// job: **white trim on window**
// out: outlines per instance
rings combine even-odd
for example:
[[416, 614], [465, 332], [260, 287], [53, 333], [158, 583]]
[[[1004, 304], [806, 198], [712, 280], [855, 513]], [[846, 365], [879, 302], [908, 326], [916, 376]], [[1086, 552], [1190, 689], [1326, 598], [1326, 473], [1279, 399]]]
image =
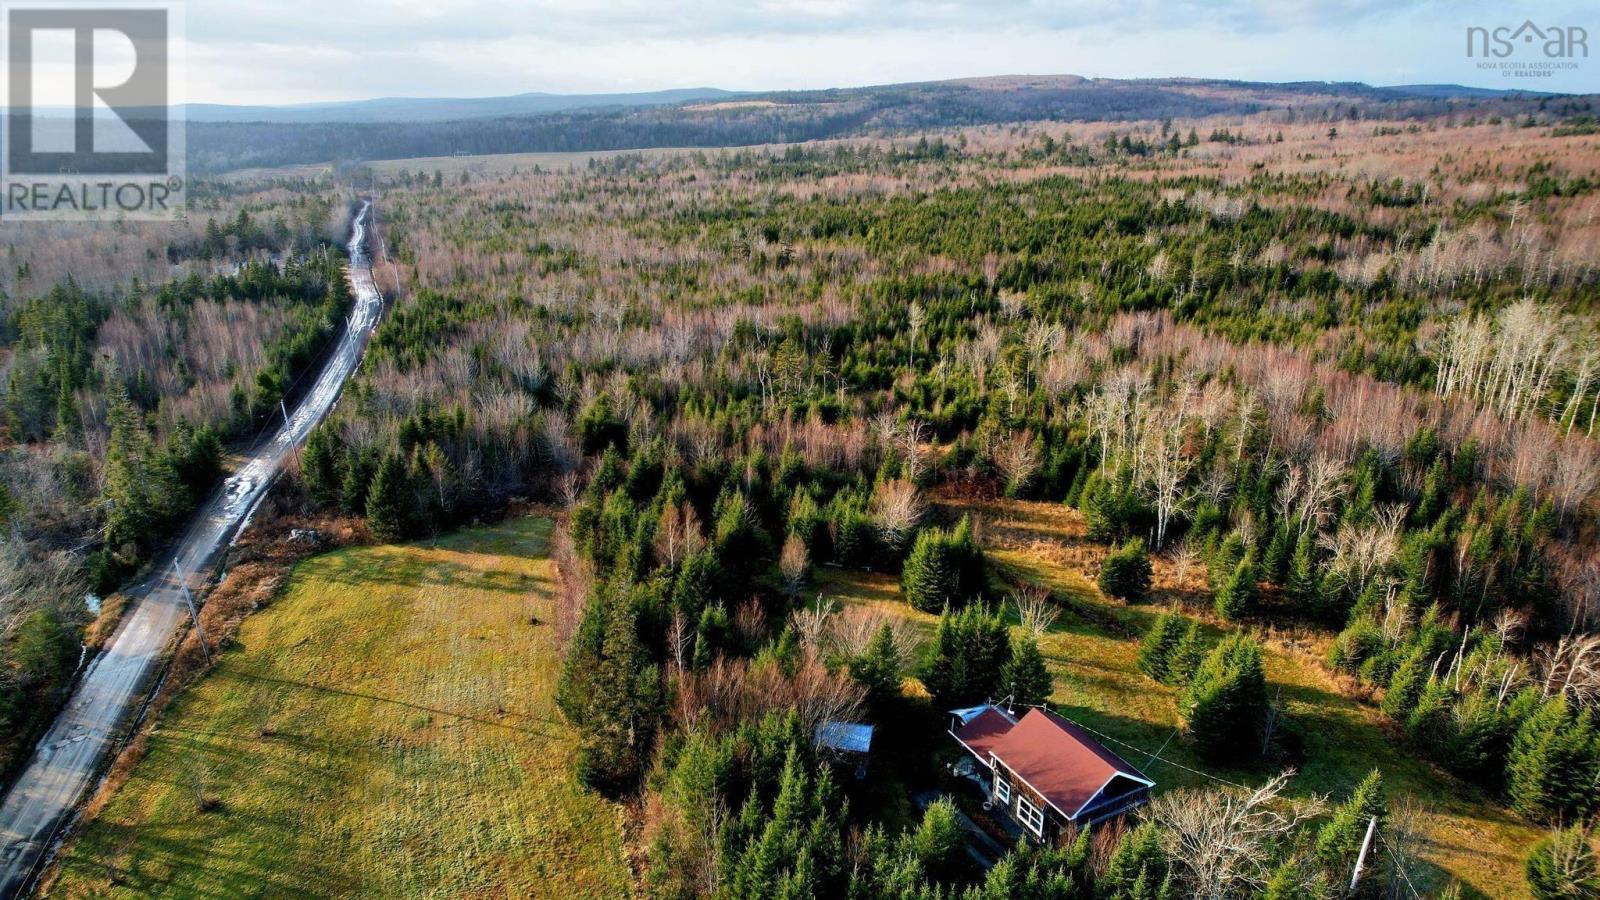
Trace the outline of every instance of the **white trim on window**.
[[1011, 801], [1012, 795], [1011, 787], [1008, 781], [1007, 781], [997, 773], [994, 788], [994, 795], [1001, 803], [1009, 805]]
[[1017, 799], [1017, 817], [1019, 822], [1030, 830], [1037, 836], [1042, 836], [1044, 817], [1042, 809], [1036, 806], [1025, 796], [1019, 795]]

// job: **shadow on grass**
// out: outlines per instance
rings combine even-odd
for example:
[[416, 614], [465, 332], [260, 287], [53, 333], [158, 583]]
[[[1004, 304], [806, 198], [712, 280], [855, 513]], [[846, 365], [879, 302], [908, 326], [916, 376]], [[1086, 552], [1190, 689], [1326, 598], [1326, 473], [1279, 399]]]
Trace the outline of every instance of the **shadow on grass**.
[[480, 568], [449, 560], [428, 559], [403, 561], [382, 555], [372, 556], [369, 551], [356, 558], [339, 551], [299, 563], [295, 578], [331, 586], [356, 586], [366, 590], [383, 586], [410, 588], [437, 587], [520, 595], [551, 586], [551, 579], [547, 576], [509, 571], [504, 568], [486, 567]]
[[328, 695], [333, 695], [393, 705], [444, 717], [473, 722], [483, 725], [552, 739], [562, 737], [561, 724], [548, 717], [542, 717], [507, 711], [504, 716], [520, 720], [523, 724], [519, 724], [485, 718], [467, 713], [423, 705], [400, 699], [307, 682], [233, 670], [222, 670], [213, 675], [312, 691]]

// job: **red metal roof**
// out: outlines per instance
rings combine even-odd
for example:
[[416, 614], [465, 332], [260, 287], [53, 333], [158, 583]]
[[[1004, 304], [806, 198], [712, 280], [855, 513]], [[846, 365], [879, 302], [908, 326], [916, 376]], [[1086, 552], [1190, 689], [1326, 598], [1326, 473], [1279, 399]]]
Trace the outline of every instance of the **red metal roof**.
[[1073, 817], [1118, 774], [1149, 784], [1148, 778], [1092, 738], [1084, 729], [1060, 716], [1042, 709], [1033, 709], [1014, 723], [1001, 711], [990, 708], [954, 732], [956, 739], [987, 763], [990, 756], [1007, 767], [1069, 819]]
[[989, 706], [953, 733], [958, 740], [987, 764], [990, 750], [1001, 738], [1014, 728], [1017, 723], [999, 708]]

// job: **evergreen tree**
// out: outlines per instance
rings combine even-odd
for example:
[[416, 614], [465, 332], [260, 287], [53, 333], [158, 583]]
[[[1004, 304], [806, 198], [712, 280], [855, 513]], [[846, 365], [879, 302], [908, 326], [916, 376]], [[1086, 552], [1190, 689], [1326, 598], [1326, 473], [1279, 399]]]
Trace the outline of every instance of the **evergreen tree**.
[[376, 462], [369, 452], [348, 451], [345, 455], [339, 478], [341, 489], [339, 504], [341, 511], [348, 515], [360, 515], [365, 513], [370, 487], [376, 468]]
[[627, 424], [613, 411], [612, 402], [608, 394], [601, 392], [581, 413], [576, 424], [581, 452], [585, 455], [601, 452], [608, 449], [626, 450], [628, 437]]
[[923, 681], [939, 709], [949, 709], [997, 698], [999, 674], [1009, 660], [1011, 651], [1008, 629], [1000, 613], [979, 604], [954, 612], [947, 610], [941, 615], [930, 650], [930, 656], [923, 674]]
[[1321, 615], [1323, 611], [1322, 604], [1322, 591], [1320, 569], [1316, 549], [1314, 530], [1309, 529], [1297, 540], [1289, 566], [1284, 595], [1296, 610]]
[[1499, 698], [1492, 687], [1486, 685], [1463, 698], [1456, 706], [1454, 726], [1449, 744], [1439, 755], [1440, 761], [1453, 772], [1477, 783], [1496, 785], [1504, 773], [1505, 761], [1514, 729], [1512, 714], [1517, 704], [1516, 698], [1509, 704]]
[[697, 621], [705, 609], [716, 602], [718, 597], [717, 586], [720, 581], [720, 569], [715, 550], [709, 546], [687, 557], [680, 567], [672, 585], [670, 600], [673, 607], [682, 611], [690, 621]]
[[34, 691], [58, 683], [77, 660], [80, 647], [75, 633], [63, 623], [56, 613], [47, 608], [30, 613], [17, 627], [9, 651], [12, 674], [20, 688], [26, 691]]
[[377, 540], [389, 542], [399, 540], [409, 533], [412, 523], [413, 494], [404, 463], [396, 453], [390, 452], [384, 456], [372, 480], [366, 503], [367, 526]]
[[1329, 868], [1345, 871], [1353, 864], [1372, 818], [1377, 817], [1381, 828], [1388, 811], [1380, 772], [1374, 768], [1357, 786], [1349, 799], [1335, 809], [1330, 820], [1318, 830], [1315, 847], [1317, 858]]
[[1039, 705], [1048, 701], [1053, 691], [1053, 680], [1046, 666], [1037, 642], [1030, 637], [1023, 637], [1014, 641], [1011, 656], [1001, 670], [997, 690], [1012, 696], [1014, 703], [1027, 706]]
[[1291, 556], [1296, 546], [1295, 532], [1289, 522], [1280, 522], [1272, 531], [1272, 536], [1261, 557], [1259, 573], [1263, 580], [1281, 585], [1285, 582]]
[[1150, 588], [1152, 569], [1148, 550], [1143, 539], [1135, 538], [1125, 543], [1121, 548], [1109, 555], [1102, 565], [1098, 580], [1099, 587], [1105, 594], [1132, 602], [1144, 600]]
[[70, 386], [63, 382], [58, 393], [55, 418], [54, 440], [65, 445], [73, 442], [79, 434], [81, 429], [79, 411], [75, 396]]
[[1513, 809], [1529, 819], [1548, 822], [1571, 819], [1585, 815], [1595, 807], [1597, 799], [1594, 787], [1600, 780], [1600, 737], [1596, 733], [1592, 710], [1572, 711], [1563, 695], [1557, 695], [1530, 715], [1517, 731], [1507, 759], [1507, 785]]
[[983, 591], [983, 570], [982, 557], [972, 537], [970, 523], [965, 517], [953, 533], [934, 528], [924, 529], [919, 533], [902, 569], [902, 587], [909, 603], [918, 610], [932, 612], [947, 607], [958, 608], [981, 596]]
[[1428, 682], [1432, 670], [1433, 660], [1429, 658], [1428, 647], [1419, 643], [1408, 653], [1393, 674], [1381, 704], [1382, 711], [1398, 723], [1405, 724]]
[[1530, 894], [1537, 900], [1592, 900], [1600, 896], [1600, 871], [1589, 835], [1580, 823], [1556, 831], [1536, 844], [1524, 865]]
[[1098, 893], [1107, 900], [1134, 900], [1138, 898], [1154, 896], [1151, 886], [1159, 886], [1167, 881], [1168, 868], [1166, 855], [1161, 846], [1159, 828], [1153, 823], [1145, 822], [1124, 835], [1118, 843], [1097, 883]]
[[1214, 602], [1215, 611], [1219, 617], [1227, 621], [1234, 621], [1253, 613], [1258, 605], [1259, 593], [1256, 570], [1249, 558], [1239, 561], [1232, 574], [1223, 584], [1216, 594]]
[[107, 515], [107, 544], [113, 548], [128, 544], [137, 547], [151, 544], [180, 511], [178, 482], [165, 457], [156, 453], [142, 416], [126, 397], [118, 395], [113, 398], [107, 414], [110, 430], [104, 465], [105, 477], [104, 493], [109, 507]]
[[1405, 722], [1407, 733], [1414, 746], [1429, 754], [1439, 755], [1452, 745], [1456, 728], [1455, 705], [1455, 695], [1445, 680], [1436, 677], [1430, 678]]
[[849, 662], [850, 675], [867, 690], [868, 703], [875, 715], [882, 716], [901, 695], [903, 663], [890, 625], [886, 623], [880, 627], [864, 652]]
[[577, 771], [583, 783], [600, 790], [617, 793], [630, 789], [641, 775], [649, 758], [662, 708], [658, 674], [638, 640], [636, 618], [627, 602], [612, 604], [599, 657], [589, 685], [591, 692], [577, 724], [580, 734]]
[[965, 879], [971, 868], [971, 862], [966, 852], [967, 837], [953, 801], [946, 797], [937, 800], [928, 806], [918, 827], [910, 834], [909, 845], [925, 880], [948, 885]]
[[1213, 650], [1191, 680], [1184, 697], [1188, 729], [1198, 751], [1209, 760], [1234, 764], [1244, 763], [1259, 758], [1268, 705], [1260, 646], [1245, 635], [1236, 634], [1227, 638]]
[[1205, 660], [1207, 651], [1198, 621], [1190, 621], [1182, 636], [1167, 659], [1165, 683], [1176, 685], [1187, 685]]
[[1143, 673], [1158, 681], [1167, 681], [1169, 660], [1187, 630], [1188, 621], [1184, 616], [1168, 611], [1160, 615], [1141, 641], [1138, 657], [1138, 666]]
[[339, 501], [343, 490], [341, 461], [346, 456], [338, 436], [330, 425], [324, 424], [314, 429], [308, 437], [301, 459], [301, 475], [308, 496], [314, 504], [324, 508], [334, 507]]
[[813, 777], [799, 747], [791, 746], [780, 777], [777, 795], [763, 816], [763, 804], [753, 790], [735, 827], [727, 830], [723, 843], [725, 896], [747, 900], [833, 896], [841, 893], [845, 806], [837, 800], [829, 772], [823, 768]]

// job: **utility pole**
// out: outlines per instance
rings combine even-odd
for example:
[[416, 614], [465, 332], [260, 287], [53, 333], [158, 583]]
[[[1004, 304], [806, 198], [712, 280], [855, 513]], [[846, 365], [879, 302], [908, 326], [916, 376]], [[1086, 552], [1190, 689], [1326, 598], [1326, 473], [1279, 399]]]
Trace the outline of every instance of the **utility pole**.
[[195, 605], [178, 562], [174, 558], [173, 567], [178, 579], [178, 583], [192, 620], [206, 663], [210, 666], [211, 660], [207, 640], [200, 622]]
[[1369, 822], [1353, 872], [1349, 887], [1349, 893], [1354, 894], [1363, 871], [1365, 861], [1372, 843], [1378, 821], [1377, 817], [1373, 815]]
[[286, 403], [284, 399], [280, 397], [280, 409], [284, 419], [284, 422], [286, 426], [290, 424], [290, 418], [286, 408]]

